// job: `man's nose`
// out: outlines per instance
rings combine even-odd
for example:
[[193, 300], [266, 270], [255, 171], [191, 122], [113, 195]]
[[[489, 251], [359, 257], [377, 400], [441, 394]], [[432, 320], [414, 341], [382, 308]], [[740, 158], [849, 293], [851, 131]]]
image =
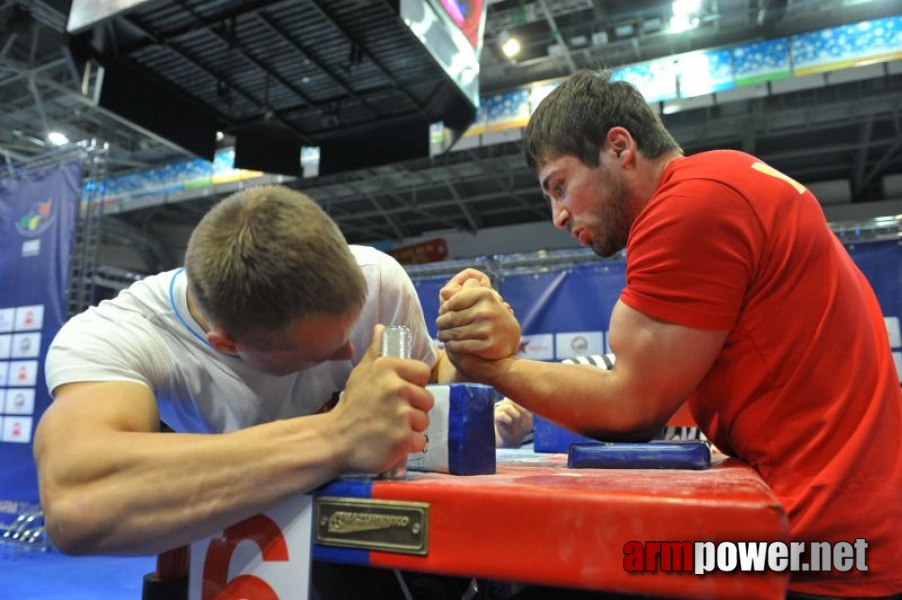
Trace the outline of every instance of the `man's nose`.
[[345, 360], [353, 358], [355, 350], [353, 344], [349, 341], [343, 346], [333, 355], [332, 360]]
[[553, 225], [559, 229], [565, 229], [570, 219], [569, 212], [561, 206], [559, 202], [552, 200], [551, 203], [552, 217]]

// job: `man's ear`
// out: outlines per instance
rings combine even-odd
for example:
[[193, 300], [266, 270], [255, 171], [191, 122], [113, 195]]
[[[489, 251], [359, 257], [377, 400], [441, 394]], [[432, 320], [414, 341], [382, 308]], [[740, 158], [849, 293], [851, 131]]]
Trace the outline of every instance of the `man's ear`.
[[611, 153], [614, 155], [620, 164], [625, 165], [634, 160], [635, 150], [635, 141], [626, 129], [618, 126], [619, 127], [612, 127], [608, 132], [606, 140]]
[[238, 344], [227, 334], [217, 327], [214, 326], [207, 334], [207, 339], [212, 347], [221, 352], [228, 354], [237, 354]]

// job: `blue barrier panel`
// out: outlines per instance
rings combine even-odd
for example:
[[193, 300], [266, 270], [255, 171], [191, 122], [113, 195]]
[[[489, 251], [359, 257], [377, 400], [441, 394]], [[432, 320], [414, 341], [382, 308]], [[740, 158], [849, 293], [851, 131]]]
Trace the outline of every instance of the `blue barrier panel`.
[[540, 360], [560, 360], [571, 356], [604, 353], [608, 347], [605, 339], [611, 313], [625, 284], [625, 263], [621, 260], [599, 260], [595, 261], [547, 266], [519, 266], [507, 272], [502, 266], [499, 278], [499, 289], [504, 297], [512, 306], [520, 321], [523, 334], [520, 355]]
[[38, 506], [37, 478], [32, 455], [32, 442], [35, 425], [51, 400], [44, 379], [43, 366], [47, 348], [65, 319], [69, 264], [75, 219], [79, 205], [81, 181], [81, 161], [70, 161], [39, 170], [28, 171], [0, 180], [0, 466], [0, 524], [12, 523], [19, 514], [33, 510]]
[[900, 316], [902, 316], [902, 247], [897, 239], [850, 244], [846, 246], [853, 260], [865, 276], [873, 288], [885, 318], [890, 344], [897, 370], [900, 374], [900, 381], [902, 381], [902, 333], [900, 333]]

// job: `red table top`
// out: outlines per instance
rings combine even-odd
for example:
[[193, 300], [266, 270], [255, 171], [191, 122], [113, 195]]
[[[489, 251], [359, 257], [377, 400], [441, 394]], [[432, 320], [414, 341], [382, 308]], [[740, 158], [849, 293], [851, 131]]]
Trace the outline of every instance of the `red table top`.
[[[424, 502], [429, 504], [428, 555], [422, 556], [368, 550], [368, 563], [374, 566], [568, 587], [661, 595], [776, 598], [784, 597], [789, 574], [778, 572], [713, 572], [700, 575], [691, 572], [631, 571], [624, 570], [627, 542], [709, 542], [788, 541], [787, 519], [776, 497], [751, 466], [716, 455], [709, 470], [569, 469], [564, 454], [538, 454], [522, 451], [499, 451], [497, 474], [468, 477], [410, 472], [404, 481], [379, 480], [360, 483], [372, 499]], [[334, 495], [328, 485], [319, 495]]]

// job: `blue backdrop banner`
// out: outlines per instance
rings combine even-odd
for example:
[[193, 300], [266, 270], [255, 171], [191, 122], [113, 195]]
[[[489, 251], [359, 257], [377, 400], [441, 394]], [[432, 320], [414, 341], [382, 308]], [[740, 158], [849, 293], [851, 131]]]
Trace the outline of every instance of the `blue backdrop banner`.
[[[497, 256], [488, 263], [482, 258], [473, 260], [476, 267], [492, 273], [495, 286], [514, 308], [522, 327], [521, 356], [539, 360], [558, 361], [575, 355], [598, 354], [610, 351], [607, 333], [611, 313], [626, 282], [625, 274], [626, 264], [623, 258], [599, 259], [586, 252], [552, 251], [547, 253]], [[858, 242], [844, 240], [844, 246], [873, 287], [884, 314], [894, 358], [902, 380], [902, 264], [902, 242], [896, 239], [880, 240], [865, 239]], [[422, 303], [431, 335], [435, 336], [434, 320], [438, 310], [438, 291], [458, 268], [442, 270], [436, 265], [418, 265], [410, 271]], [[423, 267], [429, 267], [428, 273], [422, 274]]]
[[605, 353], [608, 347], [606, 336], [611, 313], [625, 284], [625, 263], [621, 260], [599, 260], [566, 265], [544, 265], [524, 266], [500, 272], [498, 288], [504, 298], [512, 305], [521, 324], [522, 334], [520, 356], [538, 360], [561, 360], [572, 356]]
[[428, 332], [434, 340], [437, 335], [435, 321], [438, 315], [440, 305], [439, 302], [439, 293], [442, 288], [450, 278], [450, 276], [440, 275], [434, 275], [423, 277], [413, 277], [412, 280], [423, 309]]
[[902, 333], [900, 333], [900, 316], [902, 316], [902, 246], [898, 240], [871, 241], [846, 245], [846, 247], [854, 261], [861, 270], [873, 288], [881, 307], [886, 324], [891, 348], [897, 371], [902, 382]]
[[80, 199], [81, 162], [73, 160], [42, 169], [23, 172], [0, 180], [0, 466], [0, 524], [10, 523], [21, 513], [35, 509], [38, 504], [37, 478], [32, 453], [32, 443], [35, 425], [51, 400], [44, 379], [43, 366], [47, 348], [66, 317], [66, 299], [70, 259], [75, 221]]

